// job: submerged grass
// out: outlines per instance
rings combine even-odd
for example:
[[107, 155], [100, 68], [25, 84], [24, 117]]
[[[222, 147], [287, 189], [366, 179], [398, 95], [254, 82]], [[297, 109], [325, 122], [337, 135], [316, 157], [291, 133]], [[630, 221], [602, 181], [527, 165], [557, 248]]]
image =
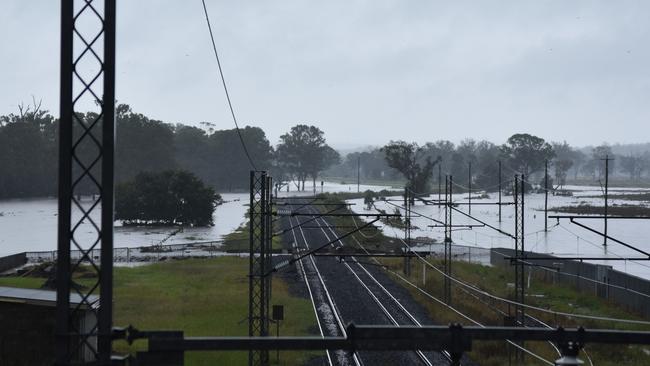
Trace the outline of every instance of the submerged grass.
[[[608, 216], [650, 216], [650, 207], [634, 205], [612, 205], [608, 207]], [[549, 208], [549, 211], [567, 213], [589, 215], [602, 215], [604, 212], [604, 206], [595, 206], [587, 204], [582, 204], [575, 206], [566, 206]]]

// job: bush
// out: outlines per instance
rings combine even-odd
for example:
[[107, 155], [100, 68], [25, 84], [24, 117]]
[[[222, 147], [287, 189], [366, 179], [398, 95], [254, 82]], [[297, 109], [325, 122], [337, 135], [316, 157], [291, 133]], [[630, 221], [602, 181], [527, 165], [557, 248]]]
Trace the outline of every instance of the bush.
[[157, 173], [141, 172], [132, 180], [118, 185], [116, 189], [116, 220], [121, 220], [126, 225], [144, 224], [149, 225], [180, 225], [203, 226], [213, 225], [213, 213], [216, 206], [221, 203], [221, 196], [215, 193], [213, 188], [205, 186], [203, 182], [194, 175], [186, 171], [168, 171]]

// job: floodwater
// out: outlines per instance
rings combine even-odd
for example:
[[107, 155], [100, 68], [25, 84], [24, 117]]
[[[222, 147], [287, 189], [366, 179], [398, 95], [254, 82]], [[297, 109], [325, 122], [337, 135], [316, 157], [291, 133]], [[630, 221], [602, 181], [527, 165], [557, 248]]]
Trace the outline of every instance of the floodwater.
[[[57, 224], [57, 199], [48, 199], [14, 200], [0, 201], [0, 256], [26, 251], [47, 251], [56, 250]], [[114, 232], [115, 247], [133, 247], [146, 246], [159, 243], [166, 238], [165, 244], [178, 244], [199, 241], [214, 241], [219, 240], [225, 235], [233, 231], [243, 223], [246, 208], [243, 204], [248, 202], [248, 194], [242, 193], [226, 193], [221, 196], [226, 202], [216, 208], [214, 215], [214, 226], [208, 227], [184, 228], [182, 232], [169, 236], [178, 228], [170, 227], [143, 227], [131, 226], [123, 227], [117, 221]], [[87, 219], [75, 232], [75, 237], [86, 248], [96, 240], [96, 231]], [[100, 210], [96, 208], [90, 216], [95, 222], [99, 222]]]
[[[613, 258], [630, 257], [637, 258], [645, 256], [610, 240], [604, 247], [604, 238], [572, 223], [567, 219], [548, 219], [549, 232], [544, 232], [544, 194], [526, 194], [525, 199], [525, 250], [562, 256], [583, 256]], [[608, 235], [650, 253], [650, 220], [626, 220], [610, 218], [608, 225]], [[488, 227], [476, 227], [472, 228], [455, 228], [452, 234], [453, 241], [457, 244], [488, 248], [497, 247], [514, 248], [514, 240]], [[444, 208], [417, 202], [412, 208], [412, 224], [418, 228], [411, 231], [411, 237], [430, 237], [441, 243], [444, 238], [444, 227], [428, 227], [435, 224], [431, 219], [416, 216], [420, 214], [444, 222]], [[514, 213], [514, 206], [502, 206], [502, 222], [498, 221], [498, 207], [494, 205], [472, 205], [471, 216], [513, 235], [515, 230]], [[557, 196], [548, 195], [548, 207], [575, 206], [582, 204], [603, 205], [603, 199], [587, 197], [601, 194], [599, 187], [568, 186], [564, 188], [576, 191], [573, 197]], [[591, 262], [613, 266], [615, 269], [641, 277], [650, 279], [650, 261], [628, 261], [600, 260]], [[648, 189], [636, 188], [610, 188], [609, 206], [624, 204], [649, 206], [650, 202], [617, 199], [615, 195], [639, 191], [648, 192]], [[480, 225], [480, 223], [459, 213], [453, 212], [452, 225]], [[391, 204], [401, 205], [402, 197], [389, 197], [396, 202], [375, 202], [376, 207], [391, 213], [397, 208]], [[585, 219], [577, 221], [598, 231], [603, 231], [603, 220]], [[384, 235], [403, 238], [404, 231], [382, 224]], [[362, 198], [348, 201], [356, 204], [352, 207], [355, 212], [368, 213], [364, 206]], [[472, 196], [472, 203], [497, 202], [497, 193], [491, 193], [489, 198], [482, 199]], [[467, 194], [453, 194], [453, 201], [461, 203], [468, 203]], [[458, 205], [459, 210], [468, 213], [468, 205]], [[502, 196], [503, 202], [512, 201], [513, 196]], [[548, 215], [568, 215], [550, 211]], [[429, 199], [437, 199], [439, 195], [435, 194]]]
[[[56, 250], [57, 236], [57, 201], [54, 197], [45, 199], [0, 200], [0, 257], [24, 251], [49, 251]], [[182, 232], [169, 236], [178, 228], [170, 227], [141, 227], [133, 226], [123, 227], [119, 222], [115, 222], [114, 235], [114, 247], [134, 247], [147, 246], [160, 243], [165, 240], [164, 244], [179, 244], [206, 241], [218, 241], [239, 227], [245, 220], [245, 215], [250, 198], [248, 193], [221, 193], [225, 203], [217, 207], [214, 214], [214, 226], [208, 227], [184, 228]], [[88, 248], [97, 238], [96, 231], [89, 220], [84, 220], [83, 224], [75, 231], [75, 238], [83, 248]], [[323, 192], [356, 192], [358, 185], [325, 182], [322, 187]], [[292, 185], [288, 194], [285, 190], [279, 195], [313, 195], [311, 184], [307, 184], [305, 192], [298, 193]], [[391, 189], [386, 186], [361, 185], [359, 190], [364, 191], [368, 189], [374, 190]], [[91, 212], [90, 218], [99, 224], [100, 212], [99, 207]], [[91, 200], [82, 198], [82, 204], [87, 207], [91, 204]], [[72, 217], [81, 218], [80, 213], [76, 209]], [[321, 192], [321, 186], [318, 181], [317, 192]]]

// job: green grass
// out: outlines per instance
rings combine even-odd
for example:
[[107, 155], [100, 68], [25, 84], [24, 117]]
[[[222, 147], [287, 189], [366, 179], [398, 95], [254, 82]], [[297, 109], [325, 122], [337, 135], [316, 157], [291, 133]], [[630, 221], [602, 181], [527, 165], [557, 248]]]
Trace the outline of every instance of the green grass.
[[[131, 325], [141, 330], [183, 330], [186, 336], [245, 336], [249, 330], [246, 318], [248, 313], [248, 258], [222, 257], [212, 259], [192, 259], [153, 264], [132, 268], [116, 267], [114, 274], [114, 325], [119, 326]], [[273, 279], [272, 304], [283, 304], [285, 308], [285, 320], [281, 323], [280, 335], [313, 335], [317, 325], [311, 302], [291, 294], [287, 283], [282, 278]], [[214, 365], [247, 365], [248, 352], [188, 352], [186, 356], [186, 364], [191, 366]], [[311, 358], [322, 354], [317, 352], [280, 352], [280, 365], [301, 365]], [[44, 282], [43, 278], [18, 278], [2, 277], [0, 281], [0, 286], [11, 286], [37, 288]], [[147, 348], [143, 340], [130, 346], [120, 340], [113, 345], [118, 352], [132, 352]], [[275, 363], [275, 351], [270, 359]], [[81, 283], [93, 280], [85, 278]], [[272, 328], [275, 334], [275, 324]]]
[[[531, 287], [526, 290], [528, 294], [540, 295], [540, 297], [526, 297], [527, 304], [562, 312], [641, 320], [647, 320], [612, 303], [588, 293], [575, 291], [574, 287], [546, 282], [533, 274], [531, 281]], [[474, 285], [492, 294], [506, 298], [513, 298], [513, 290], [505, 284], [513, 281], [514, 276], [510, 268], [493, 267], [454, 261], [452, 265], [454, 276]], [[621, 347], [617, 345], [598, 345], [592, 344], [587, 346], [587, 350], [596, 364], [603, 365], [646, 365], [650, 363], [650, 356], [643, 351], [646, 347], [631, 345]], [[456, 285], [452, 284], [453, 306], [473, 319], [485, 325], [503, 325], [503, 316], [488, 308], [483, 302], [463, 291]], [[650, 326], [600, 321], [573, 319], [532, 310], [526, 312], [552, 326], [576, 327], [638, 330], [650, 330]], [[483, 360], [482, 365], [500, 365], [508, 362], [503, 342], [477, 342], [469, 356], [475, 360]], [[428, 310], [433, 319], [442, 324], [457, 322], [467, 325], [475, 324], [460, 317], [443, 306], [436, 303], [409, 285], [409, 290], [417, 301], [423, 304]], [[439, 273], [427, 267], [426, 276], [426, 283], [422, 285], [422, 268], [424, 264], [419, 260], [414, 260], [410, 280], [427, 290], [430, 294], [442, 299], [443, 278]], [[547, 342], [528, 342], [526, 347], [536, 353], [552, 361], [559, 358]], [[402, 271], [402, 261], [388, 259], [387, 264], [396, 271]], [[508, 306], [495, 301], [488, 301], [489, 305], [508, 313]], [[441, 261], [430, 261], [435, 265], [441, 268]]]
[[[222, 249], [228, 252], [243, 252], [248, 253], [250, 249], [249, 234], [249, 227], [247, 222], [233, 232], [225, 236], [223, 240]], [[282, 240], [280, 236], [274, 236], [272, 239], [272, 250], [279, 253], [283, 248]], [[275, 225], [274, 231], [279, 231], [279, 226]]]
[[39, 289], [46, 279], [41, 278], [25, 277], [0, 277], [0, 286], [11, 287], [25, 288], [32, 289]]

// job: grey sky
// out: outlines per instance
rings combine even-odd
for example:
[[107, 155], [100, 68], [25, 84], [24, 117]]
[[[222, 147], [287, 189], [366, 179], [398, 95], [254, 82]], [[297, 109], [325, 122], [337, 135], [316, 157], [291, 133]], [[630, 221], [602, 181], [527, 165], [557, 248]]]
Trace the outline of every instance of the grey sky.
[[[578, 146], [603, 142], [646, 142], [650, 105], [650, 1], [388, 1], [376, 0], [354, 1], [207, 1], [232, 98], [241, 123], [262, 126], [272, 143], [295, 123], [315, 124], [324, 130], [329, 141], [337, 146], [382, 144], [391, 139], [425, 141], [472, 138], [502, 142], [514, 132], [529, 132], [551, 140], [565, 140]], [[232, 128], [214, 62], [200, 0], [123, 0], [118, 3], [118, 33], [117, 98], [137, 111], [164, 121], [191, 124], [212, 120], [220, 128]], [[58, 115], [59, 0], [3, 0], [0, 10], [0, 115], [16, 111], [18, 102], [31, 100], [31, 94], [43, 99], [45, 107]]]

